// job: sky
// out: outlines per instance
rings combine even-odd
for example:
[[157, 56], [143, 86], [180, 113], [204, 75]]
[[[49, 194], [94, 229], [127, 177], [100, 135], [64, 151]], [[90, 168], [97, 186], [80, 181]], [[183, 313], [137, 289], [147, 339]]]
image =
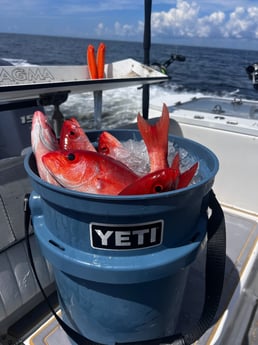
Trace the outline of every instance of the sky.
[[[144, 0], [13, 0], [0, 0], [0, 32], [22, 33], [89, 38], [139, 41], [143, 41], [144, 19]], [[250, 49], [258, 50], [258, 0], [160, 0], [152, 0], [152, 42], [171, 44], [179, 44]]]

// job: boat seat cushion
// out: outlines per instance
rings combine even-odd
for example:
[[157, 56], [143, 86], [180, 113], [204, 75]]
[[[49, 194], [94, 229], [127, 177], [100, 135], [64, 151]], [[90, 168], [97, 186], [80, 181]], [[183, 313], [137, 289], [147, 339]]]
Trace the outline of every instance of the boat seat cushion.
[[[1, 239], [0, 244], [0, 334], [4, 334], [10, 326], [24, 316], [42, 301], [41, 293], [36, 282], [29, 262], [25, 240], [23, 202], [25, 194], [31, 192], [31, 186], [23, 166], [24, 156], [0, 159], [0, 232]], [[42, 257], [34, 235], [30, 229], [31, 234], [30, 239], [34, 260], [40, 280], [48, 295], [55, 290], [54, 278], [51, 265]]]
[[23, 221], [24, 217], [23, 213], [23, 202], [25, 194], [31, 192], [31, 186], [23, 166], [24, 156], [20, 156], [18, 157], [13, 157], [0, 160], [0, 220], [1, 218], [0, 227], [1, 238], [0, 245], [0, 252], [20, 240], [24, 239], [24, 230]]
[[[25, 316], [43, 300], [43, 297], [40, 291], [32, 271], [29, 263], [25, 241], [21, 241], [5, 250], [0, 253], [0, 335], [8, 333], [8, 328]], [[34, 234], [30, 239], [34, 261], [39, 278], [42, 285], [48, 295], [55, 291], [55, 288], [53, 272], [51, 265], [43, 258], [40, 252]]]

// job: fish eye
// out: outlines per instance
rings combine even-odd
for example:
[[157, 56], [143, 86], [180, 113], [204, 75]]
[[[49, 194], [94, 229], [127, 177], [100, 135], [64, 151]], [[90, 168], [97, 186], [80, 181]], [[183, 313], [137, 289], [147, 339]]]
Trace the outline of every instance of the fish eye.
[[70, 135], [73, 136], [75, 135], [75, 132], [74, 131], [70, 131]]
[[101, 153], [106, 154], [108, 154], [110, 152], [108, 147], [106, 146], [102, 146], [100, 149]]
[[154, 188], [155, 193], [161, 193], [163, 190], [163, 186], [161, 185], [156, 185]]
[[70, 161], [72, 161], [76, 158], [75, 157], [74, 153], [70, 153], [67, 155], [67, 159]]

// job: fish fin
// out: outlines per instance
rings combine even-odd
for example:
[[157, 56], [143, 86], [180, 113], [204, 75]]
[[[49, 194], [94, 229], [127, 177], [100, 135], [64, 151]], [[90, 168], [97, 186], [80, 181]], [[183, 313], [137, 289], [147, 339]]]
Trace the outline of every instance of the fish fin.
[[180, 172], [180, 158], [179, 153], [177, 153], [174, 158], [171, 164], [171, 169], [172, 169], [178, 172], [179, 174]]
[[171, 185], [170, 190], [173, 190], [177, 188], [177, 185], [179, 181], [180, 173], [180, 157], [179, 153], [176, 153], [176, 154], [171, 164], [170, 170], [171, 169], [172, 171], [174, 176], [173, 177], [171, 180]]
[[177, 189], [183, 188], [188, 186], [195, 174], [199, 165], [197, 161], [195, 164], [194, 164], [187, 170], [181, 174], [180, 174], [177, 186], [176, 190]]

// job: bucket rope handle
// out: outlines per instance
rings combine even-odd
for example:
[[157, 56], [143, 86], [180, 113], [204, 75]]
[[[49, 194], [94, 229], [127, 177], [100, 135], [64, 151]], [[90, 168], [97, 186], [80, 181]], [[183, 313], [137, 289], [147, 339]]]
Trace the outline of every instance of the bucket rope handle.
[[[226, 234], [224, 214], [222, 209], [212, 189], [209, 193], [209, 207], [212, 212], [208, 220], [207, 229], [207, 244], [205, 290], [205, 300], [201, 316], [199, 320], [186, 334], [178, 334], [145, 341], [116, 343], [115, 345], [191, 345], [196, 341], [209, 329], [212, 324], [217, 311], [222, 293], [224, 280], [226, 256]], [[28, 255], [32, 270], [42, 294], [45, 299], [50, 310], [59, 324], [70, 338], [79, 345], [106, 345], [91, 340], [82, 335], [66, 324], [57, 314], [50, 302], [41, 284], [37, 274], [30, 245], [30, 238], [29, 227], [31, 219], [31, 215], [29, 205], [29, 193], [24, 197], [24, 217], [25, 235]]]

